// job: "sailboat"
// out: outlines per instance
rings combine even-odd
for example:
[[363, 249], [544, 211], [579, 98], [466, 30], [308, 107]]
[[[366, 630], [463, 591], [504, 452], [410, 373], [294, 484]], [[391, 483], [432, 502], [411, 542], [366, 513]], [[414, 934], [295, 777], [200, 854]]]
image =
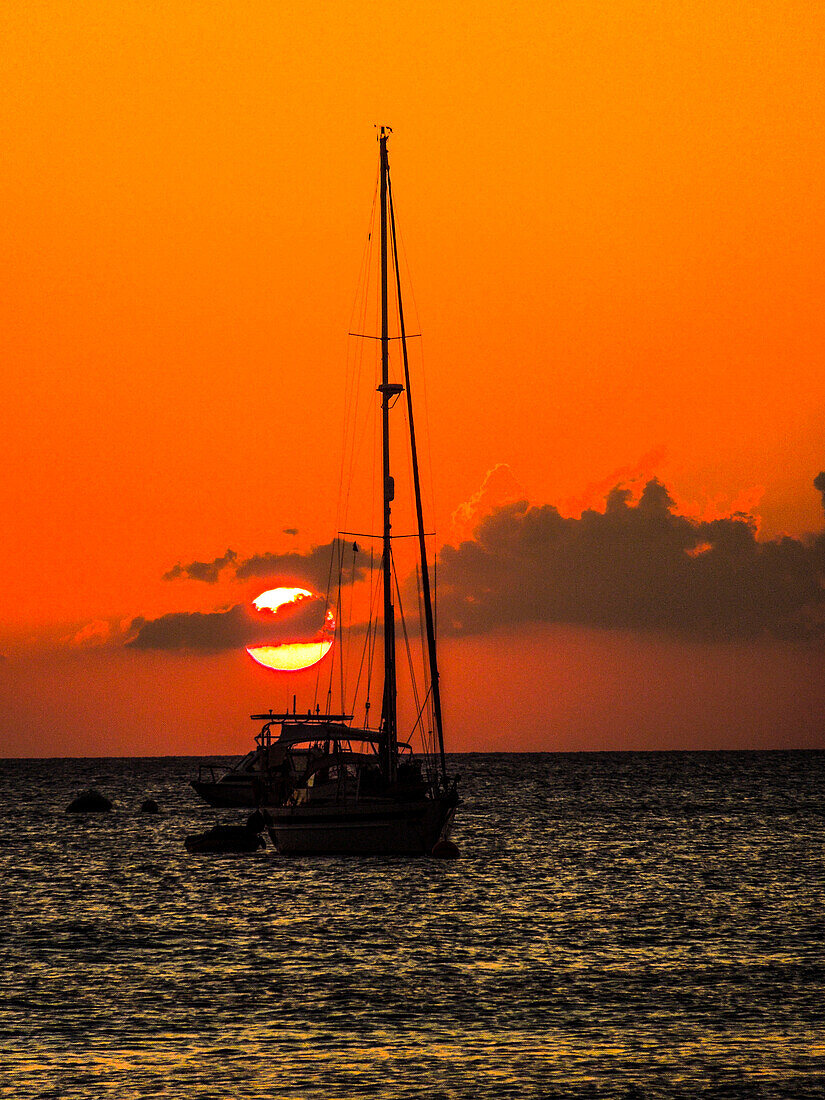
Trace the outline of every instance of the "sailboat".
[[[320, 708], [303, 713], [292, 711], [251, 715], [264, 723], [256, 740], [261, 760], [266, 760], [266, 819], [273, 844], [283, 855], [457, 855], [449, 836], [458, 802], [457, 778], [449, 776], [445, 753], [433, 599], [429, 576], [405, 326], [387, 146], [390, 128], [379, 127], [379, 153], [381, 334], [381, 369], [381, 381], [376, 390], [380, 404], [383, 489], [383, 530], [374, 537], [381, 543], [383, 678], [381, 716], [378, 726], [354, 725], [354, 713], [320, 713]], [[394, 597], [392, 506], [395, 490], [390, 460], [391, 408], [405, 392], [406, 423], [409, 435], [421, 599], [428, 701], [432, 724], [432, 751], [418, 756], [399, 732], [398, 681], [396, 670], [396, 611]], [[403, 382], [390, 379], [389, 340], [400, 339]], [[391, 274], [397, 313], [398, 336], [390, 336], [389, 307]]]

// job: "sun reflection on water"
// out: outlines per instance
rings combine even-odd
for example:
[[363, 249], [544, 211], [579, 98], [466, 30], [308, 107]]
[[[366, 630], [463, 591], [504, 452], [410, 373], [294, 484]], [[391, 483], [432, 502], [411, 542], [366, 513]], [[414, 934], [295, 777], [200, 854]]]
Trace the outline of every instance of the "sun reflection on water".
[[[459, 861], [335, 860], [284, 861], [269, 848], [252, 856], [207, 859], [186, 854], [181, 839], [214, 823], [217, 812], [199, 804], [185, 786], [193, 768], [190, 761], [8, 762], [0, 779], [5, 926], [0, 948], [6, 994], [0, 1013], [4, 1084], [11, 1096], [148, 1098], [159, 1093], [189, 1097], [519, 1097], [788, 1095], [818, 1097], [823, 1053], [825, 974], [821, 962], [822, 759], [810, 754], [737, 754], [676, 760], [664, 754], [589, 757], [469, 757], [461, 761], [464, 799], [456, 835], [463, 853]], [[62, 811], [77, 788], [103, 786], [117, 804], [113, 814], [79, 819]], [[153, 821], [135, 811], [149, 793], [164, 809]]]

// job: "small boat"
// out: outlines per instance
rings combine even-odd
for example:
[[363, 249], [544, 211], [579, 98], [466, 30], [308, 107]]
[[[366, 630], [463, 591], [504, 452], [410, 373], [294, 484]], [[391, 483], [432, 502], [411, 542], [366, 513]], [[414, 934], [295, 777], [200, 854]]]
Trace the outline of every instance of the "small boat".
[[184, 842], [186, 850], [191, 853], [218, 854], [253, 852], [266, 847], [265, 841], [254, 829], [244, 825], [217, 825], [205, 833], [188, 836]]
[[258, 804], [261, 787], [261, 761], [258, 751], [251, 751], [231, 765], [199, 764], [198, 777], [190, 784], [197, 794], [213, 807], [224, 808], [253, 807]]
[[[362, 536], [381, 542], [380, 582], [382, 610], [373, 637], [383, 636], [383, 685], [380, 723], [374, 728], [368, 727], [369, 703], [363, 726], [353, 725], [353, 713], [303, 715], [291, 712], [252, 715], [264, 723], [254, 753], [247, 759], [246, 774], [261, 765], [262, 804], [270, 815], [269, 834], [278, 852], [285, 855], [456, 855], [458, 850], [448, 840], [458, 802], [457, 779], [447, 774], [433, 604], [429, 575], [409, 368], [394, 215], [387, 149], [389, 128], [379, 128], [380, 257], [381, 335], [349, 334], [380, 341], [380, 402], [383, 525], [380, 533]], [[401, 594], [393, 560], [393, 539], [406, 536], [416, 540], [420, 589], [424, 687], [410, 708], [418, 715], [412, 727], [421, 737], [425, 750], [417, 757], [399, 733], [398, 682], [396, 671], [396, 593]], [[412, 536], [392, 534], [392, 511], [395, 487], [390, 465], [391, 410], [402, 394], [411, 467], [416, 529]], [[389, 341], [397, 340], [401, 355], [394, 358], [396, 379], [390, 379]], [[390, 335], [390, 272], [397, 334]], [[404, 624], [404, 644], [409, 642]]]
[[[259, 734], [255, 741], [255, 748], [230, 765], [200, 764], [197, 779], [191, 781], [191, 785], [198, 795], [213, 807], [222, 808], [252, 808], [278, 799], [278, 792], [285, 789], [289, 777], [282, 770], [283, 756], [278, 749], [274, 751], [269, 738], [264, 745], [263, 735]], [[296, 780], [303, 772], [303, 763], [298, 753], [290, 754], [290, 760]]]

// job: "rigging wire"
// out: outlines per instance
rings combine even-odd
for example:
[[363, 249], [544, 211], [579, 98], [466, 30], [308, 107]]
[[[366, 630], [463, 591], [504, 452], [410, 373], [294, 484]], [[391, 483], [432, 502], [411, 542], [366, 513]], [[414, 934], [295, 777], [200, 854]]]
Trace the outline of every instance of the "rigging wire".
[[[332, 581], [336, 559], [339, 563], [338, 572], [338, 586], [340, 591], [340, 539], [336, 536], [332, 541], [326, 593], [326, 604], [329, 609], [333, 585]], [[327, 690], [326, 713], [330, 713], [330, 709], [332, 697], [331, 684], [336, 658], [336, 647], [333, 643], [330, 654], [329, 669], [329, 681]], [[317, 705], [320, 680], [321, 667], [319, 662], [316, 678], [315, 698], [313, 705]], [[335, 631], [343, 628], [336, 613]], [[344, 713], [343, 699], [341, 713]]]
[[[422, 666], [425, 671], [425, 684], [428, 688], [427, 697], [430, 701], [430, 706], [428, 715], [430, 728], [430, 737], [432, 738], [432, 732], [434, 724], [432, 697], [432, 687], [430, 679], [427, 675], [428, 661], [426, 640], [424, 628], [419, 628], [419, 638], [421, 649], [421, 658]], [[423, 625], [425, 619], [423, 605], [423, 595], [420, 570], [417, 562], [415, 572], [418, 606], [419, 624]]]
[[[446, 765], [443, 740], [442, 715], [436, 653], [436, 640], [430, 592], [430, 581], [428, 568], [419, 476], [416, 457], [417, 452], [415, 436], [413, 429], [413, 414], [410, 375], [405, 339], [402, 348], [409, 420], [410, 442], [414, 469], [413, 475], [417, 521], [419, 534], [427, 636], [436, 731], [438, 740], [442, 778], [446, 783]], [[394, 243], [395, 270], [398, 295], [399, 322], [403, 336], [405, 330], [404, 317], [401, 305], [400, 273], [397, 261], [397, 244]], [[391, 189], [388, 182], [390, 219], [393, 237], [395, 237], [395, 217]]]
[[[435, 484], [432, 451], [432, 435], [430, 428], [427, 376], [425, 365], [425, 342], [422, 336], [419, 346], [420, 379], [423, 393], [424, 431], [427, 455], [429, 511], [434, 521], [436, 516], [435, 501]], [[397, 229], [394, 239], [393, 253], [397, 264], [401, 262], [406, 276], [406, 284], [412, 300], [416, 323], [416, 328], [421, 329], [420, 319], [412, 276], [410, 270], [404, 241], [403, 230]], [[432, 566], [433, 577], [432, 596], [433, 625], [436, 637], [438, 633], [438, 596], [437, 573], [438, 568], [437, 539], [437, 528], [433, 523], [434, 548]]]
[[[376, 611], [371, 600], [368, 621], [367, 644], [367, 681], [365, 707], [365, 726], [368, 725], [372, 686], [373, 665], [375, 642], [374, 616]], [[378, 586], [375, 581], [374, 562], [374, 547], [370, 548], [370, 586], [374, 599], [377, 599]]]
[[[418, 563], [416, 561], [415, 570], [417, 592], [419, 635], [421, 646], [421, 666], [426, 693], [424, 702], [419, 713], [420, 717], [430, 698], [432, 690], [428, 673], [428, 662], [420, 575]], [[416, 707], [418, 707], [418, 696], [413, 659], [408, 637], [406, 621], [401, 610], [404, 633], [411, 679], [416, 700]], [[405, 448], [408, 483], [408, 491], [412, 492], [414, 481], [413, 460], [411, 448]], [[399, 316], [401, 307], [399, 296], [398, 280], [393, 280], [393, 293], [396, 309]], [[406, 402], [402, 407], [402, 413], [408, 436], [409, 437], [411, 430]], [[421, 731], [422, 748], [429, 753], [428, 737], [422, 724]], [[391, 239], [392, 256], [394, 264], [398, 265], [398, 257], [395, 247], [395, 242]], [[418, 719], [413, 727], [411, 737], [418, 723]], [[396, 587], [398, 590], [397, 573], [396, 575]], [[401, 599], [399, 590], [399, 608]]]
[[[340, 685], [341, 713], [346, 713], [345, 674], [345, 661], [342, 653], [339, 661]], [[341, 572], [339, 572], [339, 579], [337, 603], [337, 611], [343, 621], [342, 595]], [[339, 560], [343, 561], [343, 553], [342, 544], [339, 543]], [[345, 628], [349, 634], [349, 627], [345, 625]], [[342, 644], [344, 639], [343, 630], [342, 632]]]
[[[348, 339], [344, 385], [344, 411], [336, 513], [336, 531], [346, 527], [350, 504], [350, 493], [354, 480], [354, 470], [358, 455], [362, 448], [365, 431], [369, 426], [370, 416], [360, 428], [361, 399], [364, 388], [361, 383], [365, 350], [363, 341]], [[335, 597], [337, 644], [332, 647], [328, 669], [326, 712], [331, 713], [335, 672], [339, 673], [341, 698], [341, 714], [346, 712], [346, 682], [345, 639], [350, 630], [344, 611], [342, 588], [345, 578], [344, 543], [337, 535], [332, 543], [326, 596], [328, 608], [332, 599], [333, 577], [337, 574], [337, 592]], [[372, 244], [376, 221], [380, 174], [377, 170], [373, 193], [367, 233], [362, 252], [357, 283], [350, 313], [349, 329], [362, 331], [369, 306], [374, 252]], [[316, 682], [315, 702], [317, 706], [321, 671], [319, 666]], [[348, 613], [351, 619], [353, 595], [351, 587]], [[355, 586], [355, 560], [349, 583]]]
[[[370, 346], [374, 349], [373, 366], [377, 382], [380, 365], [380, 348], [374, 343], [357, 339], [354, 348], [348, 347], [344, 400], [345, 410], [338, 492], [338, 532], [349, 526], [352, 486], [358, 482], [355, 473], [365, 447], [367, 431], [372, 424], [373, 484], [370, 496], [370, 530], [374, 529], [378, 494], [375, 489], [378, 478], [375, 457], [379, 443], [380, 428], [377, 403], [369, 402], [370, 415], [362, 416], [364, 387], [362, 381]], [[334, 647], [329, 664], [329, 683], [327, 693], [327, 714], [332, 704], [333, 686], [336, 675], [340, 681], [341, 712], [346, 713], [347, 683], [355, 669], [344, 660], [345, 642], [352, 643], [358, 548], [353, 544], [351, 576], [346, 573], [344, 540], [336, 536], [330, 557], [327, 598], [329, 606], [337, 563], [336, 613], [339, 645]], [[358, 283], [350, 315], [350, 331], [369, 333], [367, 318], [373, 304], [376, 318], [380, 318], [381, 306], [373, 240], [376, 225], [380, 170], [373, 193], [368, 234], [362, 254]], [[375, 581], [375, 550], [370, 548], [368, 615], [364, 641], [355, 679], [352, 709], [354, 713], [366, 665], [365, 725], [368, 721], [378, 633], [376, 602], [380, 586]], [[421, 703], [416, 670], [402, 604], [398, 573], [393, 554], [389, 566], [394, 581], [406, 650], [412, 691], [418, 715], [413, 731], [421, 724], [422, 743], [429, 749], [425, 727], [421, 719], [432, 693], [432, 685], [428, 685], [426, 654], [422, 659], [426, 692]], [[391, 246], [394, 266], [398, 269], [401, 251], [417, 317], [417, 306], [402, 238], [400, 249], [393, 234]], [[428, 495], [432, 498], [432, 456], [428, 413], [425, 413], [430, 489]], [[397, 318], [401, 310], [399, 281], [394, 279], [392, 286]], [[393, 373], [397, 373], [400, 350], [390, 346]], [[406, 476], [413, 482], [412, 456], [407, 451]], [[421, 577], [416, 567], [419, 614], [421, 622]], [[402, 406], [407, 432], [411, 427], [406, 407]], [[320, 685], [320, 667], [316, 681], [316, 707]], [[344, 582], [351, 585], [349, 595], [341, 591]]]
[[435, 520], [435, 484], [432, 455], [432, 440], [430, 426], [427, 379], [424, 358], [424, 350], [425, 344], [415, 292], [404, 241], [403, 230], [396, 228], [397, 244], [394, 254], [397, 262], [401, 264], [405, 273], [405, 283], [411, 297], [415, 321], [415, 329], [423, 334], [418, 345], [419, 351], [419, 372], [423, 397], [422, 403], [424, 415], [424, 434], [426, 439], [428, 474], [429, 513]]
[[[358, 417], [362, 390], [361, 379], [364, 356], [363, 342], [357, 339], [352, 353], [353, 365], [352, 372], [348, 371], [351, 386], [345, 396], [346, 413], [345, 418], [345, 434], [351, 422], [351, 434], [348, 451], [346, 433], [342, 453], [342, 459], [339, 484], [339, 508], [337, 530], [347, 525], [342, 520], [348, 515], [349, 509], [350, 490], [354, 480], [353, 474], [358, 450]], [[370, 216], [369, 230], [365, 244], [359, 281], [350, 321], [350, 329], [353, 328], [356, 307], [360, 300], [360, 313], [357, 324], [363, 331], [370, 295], [370, 285], [372, 277], [373, 259], [372, 239], [375, 227], [377, 199], [379, 182], [376, 177]], [[343, 518], [340, 512], [343, 500]], [[343, 482], [346, 473], [346, 490]], [[350, 345], [348, 340], [348, 363]]]
[[352, 708], [354, 714], [356, 707], [356, 702], [364, 669], [365, 663], [367, 668], [366, 682], [365, 715], [365, 726], [368, 726], [371, 692], [371, 685], [375, 639], [375, 623], [377, 615], [377, 604], [380, 587], [379, 585], [373, 585], [373, 566], [374, 554], [371, 550], [370, 582], [371, 592], [369, 614], [365, 636], [365, 642], [362, 648], [353, 696], [353, 703]]
[[[358, 547], [356, 542], [352, 542], [352, 565], [348, 580], [348, 603], [349, 605], [345, 616], [351, 636], [353, 625], [353, 611], [354, 591], [356, 580], [356, 576]], [[342, 702], [345, 697], [344, 690], [344, 684], [342, 681]], [[346, 711], [346, 707], [342, 705], [342, 713]], [[343, 670], [344, 663], [342, 658], [341, 665]]]
[[[401, 622], [407, 657], [412, 691], [416, 711], [420, 713], [419, 693], [412, 654], [403, 607], [397, 571], [393, 560], [391, 557], [393, 579], [395, 583], [395, 589], [397, 598], [398, 616]], [[416, 728], [414, 725], [410, 737]]]

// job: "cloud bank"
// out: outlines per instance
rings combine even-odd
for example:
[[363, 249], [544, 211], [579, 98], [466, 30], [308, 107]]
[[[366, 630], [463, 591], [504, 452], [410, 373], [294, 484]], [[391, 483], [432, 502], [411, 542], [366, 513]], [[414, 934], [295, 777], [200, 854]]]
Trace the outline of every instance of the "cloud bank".
[[152, 620], [137, 617], [131, 624], [127, 647], [140, 650], [149, 650], [217, 652], [261, 645], [275, 645], [286, 642], [309, 642], [314, 640], [324, 625], [326, 602], [323, 597], [316, 597], [281, 607], [275, 612], [258, 612], [242, 604], [212, 612], [173, 612]]
[[[636, 500], [627, 488], [615, 487], [606, 496], [603, 512], [591, 508], [567, 518], [551, 505], [535, 506], [522, 499], [501, 504], [479, 522], [472, 537], [440, 551], [438, 559], [438, 626], [445, 635], [480, 634], [500, 627], [552, 623], [653, 631], [714, 640], [758, 638], [817, 640], [825, 637], [825, 532], [805, 540], [787, 537], [758, 542], [755, 519], [742, 512], [704, 520], [678, 513], [666, 485], [652, 477]], [[287, 641], [312, 640], [323, 625], [325, 601], [321, 597], [278, 612], [265, 623], [242, 604], [209, 613], [171, 613], [154, 620], [134, 619], [125, 644], [137, 649], [215, 651]], [[212, 584], [223, 569], [231, 569], [238, 582], [256, 577], [307, 584], [325, 593], [329, 581], [331, 556], [344, 555], [343, 584], [365, 577], [366, 567], [350, 543], [337, 539], [304, 553], [266, 553], [239, 560], [233, 550], [212, 561], [177, 565], [166, 578], [186, 577]], [[95, 623], [82, 638], [78, 642], [102, 641]], [[813, 480], [825, 506], [825, 471]]]
[[[439, 620], [441, 630], [453, 634], [477, 634], [500, 626], [545, 622], [664, 631], [717, 639], [765, 636], [791, 638], [821, 637], [825, 629], [825, 534], [806, 542], [788, 537], [758, 543], [752, 521], [741, 514], [705, 522], [677, 514], [667, 488], [655, 478], [648, 481], [636, 504], [627, 489], [615, 488], [608, 494], [604, 511], [585, 510], [579, 518], [565, 518], [553, 506], [534, 507], [523, 501], [503, 505], [480, 523], [472, 540], [443, 548], [439, 556]], [[825, 472], [814, 480], [825, 501]]]
[[[342, 583], [349, 584], [366, 576], [366, 566], [352, 550], [352, 544], [336, 537], [331, 542], [314, 547], [306, 553], [293, 552], [279, 553], [267, 552], [239, 560], [236, 551], [228, 549], [224, 555], [209, 562], [194, 561], [185, 565], [178, 563], [161, 577], [168, 581], [184, 579], [216, 584], [224, 570], [231, 571], [235, 580], [242, 581], [254, 578], [277, 578], [282, 582], [286, 580], [312, 587], [320, 591], [326, 591], [331, 577], [331, 562], [334, 572], [331, 579], [337, 583], [339, 563], [342, 563]], [[283, 529], [289, 533], [296, 533], [296, 529]]]
[[240, 581], [255, 578], [285, 578], [305, 583], [320, 591], [326, 591], [330, 581], [337, 585], [339, 563], [341, 563], [342, 583], [349, 584], [366, 576], [369, 558], [363, 552], [353, 553], [353, 543], [337, 538], [328, 543], [314, 547], [305, 554], [295, 552], [281, 553], [266, 553], [255, 555], [237, 563], [235, 567], [235, 578]]
[[169, 581], [177, 579], [192, 579], [215, 585], [218, 580], [221, 572], [225, 567], [234, 564], [237, 559], [237, 554], [228, 548], [224, 555], [209, 562], [192, 561], [187, 565], [183, 565], [179, 562], [171, 569], [162, 575], [162, 579]]
[[524, 498], [526, 494], [509, 465], [505, 463], [498, 463], [487, 472], [480, 487], [469, 499], [458, 506], [452, 514], [451, 519], [453, 537], [461, 539], [469, 537], [482, 518], [501, 506]]

